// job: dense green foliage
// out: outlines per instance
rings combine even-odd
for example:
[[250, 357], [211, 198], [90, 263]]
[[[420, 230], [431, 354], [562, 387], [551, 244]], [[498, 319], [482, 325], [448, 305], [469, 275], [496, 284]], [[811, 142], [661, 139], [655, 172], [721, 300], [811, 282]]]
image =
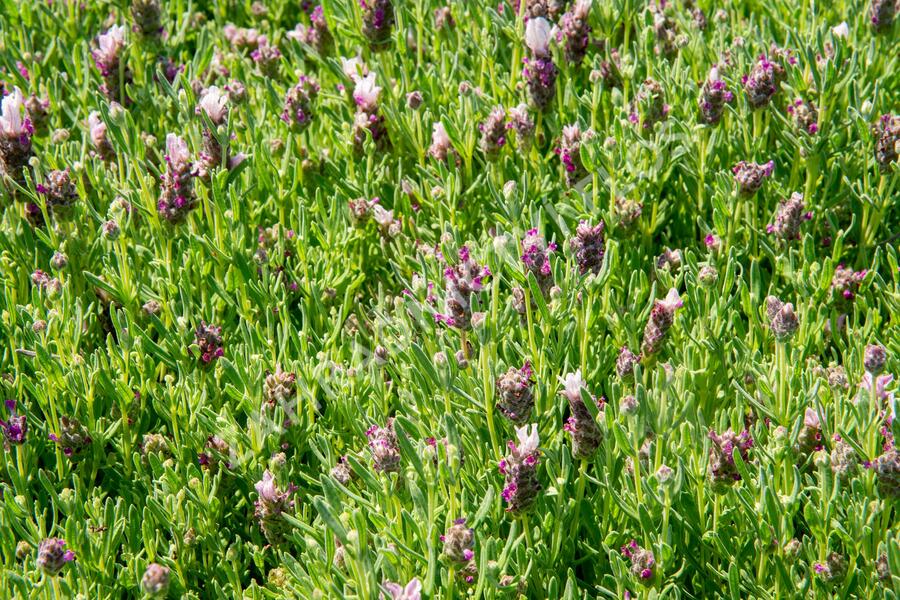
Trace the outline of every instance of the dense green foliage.
[[153, 595], [192, 598], [612, 598], [895, 598], [900, 588], [900, 454], [893, 446], [900, 296], [897, 246], [900, 218], [900, 30], [891, 0], [653, 1], [491, 3], [429, 0], [323, 1], [321, 9], [294, 1], [0, 0], [0, 178], [0, 426], [0, 597], [102, 599]]

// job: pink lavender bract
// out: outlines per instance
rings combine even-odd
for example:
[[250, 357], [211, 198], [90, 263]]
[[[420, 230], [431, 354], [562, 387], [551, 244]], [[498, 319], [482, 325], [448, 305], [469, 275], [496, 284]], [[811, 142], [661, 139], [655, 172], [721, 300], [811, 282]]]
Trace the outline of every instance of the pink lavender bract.
[[89, 114], [88, 123], [90, 138], [95, 150], [100, 158], [105, 161], [112, 161], [115, 157], [115, 151], [109, 139], [106, 125], [101, 118], [99, 112], [94, 111]]
[[126, 28], [120, 25], [111, 27], [104, 33], [99, 35], [95, 42], [95, 48], [92, 52], [95, 64], [104, 82], [101, 89], [108, 98], [126, 103], [128, 99], [120, 88], [122, 83], [131, 84], [131, 73], [122, 63], [123, 53], [126, 42]]
[[375, 73], [371, 73], [356, 80], [356, 84], [353, 94], [353, 99], [357, 106], [357, 110], [353, 125], [353, 142], [354, 150], [358, 155], [363, 153], [365, 141], [369, 136], [373, 140], [375, 149], [381, 151], [387, 150], [391, 145], [384, 118], [379, 112], [379, 102], [382, 88], [375, 83]]

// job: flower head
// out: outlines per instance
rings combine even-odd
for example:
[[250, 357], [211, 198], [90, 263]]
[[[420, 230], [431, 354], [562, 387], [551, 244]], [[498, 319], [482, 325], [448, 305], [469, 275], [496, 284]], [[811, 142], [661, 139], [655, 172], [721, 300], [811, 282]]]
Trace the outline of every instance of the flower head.
[[472, 325], [472, 303], [473, 297], [484, 289], [485, 280], [492, 274], [488, 267], [479, 265], [472, 256], [467, 246], [462, 246], [459, 251], [459, 259], [457, 263], [446, 268], [444, 273], [445, 281], [445, 296], [444, 313], [436, 313], [434, 317], [436, 321], [443, 322], [448, 326], [467, 331]]
[[450, 138], [446, 131], [445, 127], [441, 121], [438, 121], [433, 124], [432, 137], [432, 143], [428, 150], [428, 155], [440, 162], [446, 162], [450, 157], [455, 156], [455, 151]]
[[769, 321], [770, 327], [775, 337], [779, 342], [783, 342], [787, 341], [793, 337], [799, 327], [799, 322], [794, 310], [793, 304], [789, 303], [784, 303], [776, 297], [771, 295], [766, 298], [766, 310]]
[[274, 476], [266, 469], [261, 480], [254, 485], [259, 497], [255, 504], [255, 515], [260, 523], [260, 527], [269, 543], [274, 545], [280, 543], [288, 527], [282, 515], [292, 513], [295, 504], [290, 498], [295, 488], [290, 485], [284, 492], [277, 487]]
[[152, 562], [147, 568], [141, 580], [141, 587], [144, 593], [151, 597], [165, 597], [168, 591], [170, 582], [170, 568]]
[[765, 181], [773, 174], [775, 165], [773, 160], [764, 164], [752, 163], [754, 162], [739, 161], [732, 169], [735, 182], [738, 184], [740, 194], [745, 197], [753, 196], [762, 186]]
[[738, 434], [729, 429], [721, 434], [711, 430], [708, 435], [711, 441], [709, 452], [709, 459], [707, 471], [708, 478], [715, 491], [722, 492], [741, 478], [734, 461], [733, 453], [736, 448], [744, 462], [749, 461], [749, 451], [753, 444], [753, 440], [747, 430]]
[[46, 538], [40, 544], [38, 550], [38, 556], [36, 560], [36, 564], [39, 569], [45, 573], [52, 576], [60, 572], [67, 562], [72, 562], [75, 558], [74, 552], [70, 550], [66, 550], [66, 543], [63, 539], [53, 538]]
[[105, 76], [105, 71], [111, 66], [117, 66], [119, 59], [119, 55], [125, 45], [125, 41], [126, 29], [124, 25], [110, 27], [105, 33], [99, 35], [96, 40], [97, 44], [97, 48], [94, 52], [94, 57], [98, 67]]
[[514, 424], [522, 424], [529, 418], [534, 404], [532, 371], [530, 364], [526, 361], [522, 368], [511, 367], [505, 374], [498, 378], [496, 383], [498, 399], [496, 409]]
[[577, 227], [575, 237], [570, 240], [570, 248], [574, 251], [580, 274], [584, 275], [590, 273], [595, 275], [599, 273], [602, 267], [605, 253], [604, 222], [602, 221], [595, 225], [591, 225], [588, 221], [581, 221]]
[[753, 110], [767, 106], [786, 78], [785, 68], [777, 59], [773, 52], [772, 60], [765, 54], [760, 55], [751, 73], [743, 78], [744, 89], [747, 95], [749, 104]]
[[501, 495], [507, 504], [507, 511], [516, 514], [520, 514], [531, 508], [536, 500], [541, 486], [537, 479], [537, 468], [539, 456], [539, 436], [536, 423], [516, 428], [518, 445], [512, 441], [507, 443], [511, 453], [499, 463], [499, 471], [505, 476], [505, 485]]
[[732, 102], [734, 96], [732, 92], [727, 89], [727, 84], [720, 77], [719, 68], [715, 65], [710, 71], [701, 89], [699, 104], [701, 120], [708, 125], [715, 125], [720, 121], [725, 109], [725, 104]]
[[684, 305], [677, 290], [672, 287], [663, 300], [655, 300], [647, 323], [645, 327], [643, 341], [641, 349], [643, 356], [650, 356], [660, 351], [674, 320], [676, 311]]
[[20, 415], [16, 414], [16, 400], [7, 400], [5, 404], [10, 413], [8, 420], [4, 421], [0, 419], [0, 425], [6, 445], [19, 445], [24, 443], [27, 430], [27, 421], [25, 415]]
[[892, 374], [885, 374], [874, 376], [870, 373], [866, 372], [863, 377], [862, 381], [860, 382], [859, 387], [870, 395], [873, 393], [873, 380], [874, 382], [874, 392], [875, 398], [882, 402], [890, 404], [894, 396], [893, 392], [887, 390], [888, 385], [893, 381], [894, 377]]
[[392, 418], [389, 418], [384, 427], [373, 426], [365, 433], [369, 440], [368, 444], [373, 460], [375, 471], [387, 473], [399, 471], [401, 456]]
[[186, 141], [176, 134], [170, 133], [166, 137], [166, 159], [172, 169], [178, 171], [184, 170], [190, 163], [190, 153]]
[[359, 108], [365, 112], [372, 113], [377, 110], [380, 95], [382, 88], [376, 85], [374, 73], [370, 73], [357, 81], [353, 94], [353, 98]]
[[195, 338], [194, 342], [199, 348], [199, 358], [201, 365], [208, 366], [224, 355], [223, 342], [221, 334], [221, 327], [206, 323], [202, 321], [195, 331]]

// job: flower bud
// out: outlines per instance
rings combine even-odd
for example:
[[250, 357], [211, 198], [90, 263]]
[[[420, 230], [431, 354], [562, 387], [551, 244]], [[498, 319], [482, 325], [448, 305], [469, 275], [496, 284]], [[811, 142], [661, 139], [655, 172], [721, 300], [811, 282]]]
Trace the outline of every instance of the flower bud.
[[790, 340], [796, 332], [799, 327], [799, 321], [794, 311], [792, 303], [784, 303], [774, 296], [768, 296], [766, 299], [766, 309], [771, 331], [778, 342], [785, 342]]
[[42, 541], [39, 546], [36, 562], [37, 567], [43, 572], [51, 576], [58, 574], [67, 562], [74, 560], [74, 553], [70, 550], [66, 550], [66, 541], [56, 538], [47, 538]]
[[705, 288], [711, 288], [718, 282], [718, 272], [714, 266], [706, 265], [701, 268], [698, 274], [698, 283]]
[[407, 103], [407, 107], [412, 110], [417, 110], [421, 105], [423, 101], [423, 97], [421, 92], [417, 91], [414, 91], [407, 94], [406, 99]]
[[156, 563], [151, 563], [147, 568], [141, 580], [141, 587], [144, 593], [151, 597], [164, 597], [168, 592], [170, 581], [170, 569]]
[[879, 345], [867, 345], [864, 354], [864, 367], [867, 372], [874, 376], [880, 375], [884, 370], [885, 365], [887, 358], [887, 354], [885, 348]]
[[619, 407], [620, 413], [626, 416], [631, 416], [637, 413], [639, 408], [639, 404], [635, 396], [631, 395], [627, 395], [621, 399]]

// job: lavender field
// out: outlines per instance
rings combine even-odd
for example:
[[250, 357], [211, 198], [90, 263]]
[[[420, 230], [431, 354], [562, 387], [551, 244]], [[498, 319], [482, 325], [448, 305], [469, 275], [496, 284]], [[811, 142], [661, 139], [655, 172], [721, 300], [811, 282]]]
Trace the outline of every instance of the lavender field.
[[0, 598], [355, 599], [359, 600], [899, 598], [900, 592], [900, 451], [895, 446], [900, 340], [900, 5], [899, 0], [490, 0], [0, 0], [0, 495]]

